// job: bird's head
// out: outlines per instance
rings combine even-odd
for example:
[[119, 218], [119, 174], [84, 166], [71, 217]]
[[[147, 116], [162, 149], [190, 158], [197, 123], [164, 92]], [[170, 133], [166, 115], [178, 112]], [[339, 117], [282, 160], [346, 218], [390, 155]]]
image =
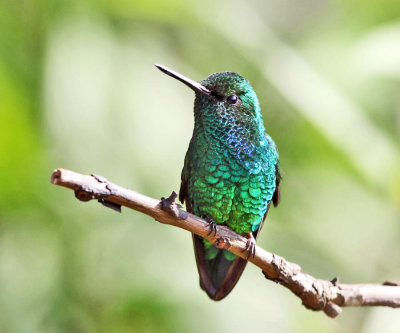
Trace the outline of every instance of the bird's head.
[[197, 126], [203, 130], [222, 140], [226, 140], [232, 144], [245, 141], [250, 142], [259, 142], [264, 139], [264, 127], [258, 99], [253, 89], [248, 81], [237, 73], [231, 72], [223, 72], [211, 74], [207, 78], [200, 82], [194, 81], [164, 66], [156, 64], [156, 66], [162, 71], [170, 76], [175, 78], [182, 82], [193, 90], [196, 95], [194, 111], [196, 124], [195, 130]]
[[218, 112], [224, 118], [224, 114], [240, 118], [246, 117], [257, 118], [260, 116], [260, 109], [258, 99], [251, 85], [245, 78], [234, 72], [224, 72], [211, 74], [207, 78], [200, 82], [194, 81], [162, 65], [156, 64], [156, 67], [168, 75], [177, 79], [185, 84], [195, 91], [196, 95], [196, 108], [205, 112], [210, 108]]

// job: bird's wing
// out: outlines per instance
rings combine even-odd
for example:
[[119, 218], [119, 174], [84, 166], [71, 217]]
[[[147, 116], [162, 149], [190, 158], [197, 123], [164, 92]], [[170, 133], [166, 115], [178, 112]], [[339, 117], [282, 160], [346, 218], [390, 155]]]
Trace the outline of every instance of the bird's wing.
[[280, 202], [281, 198], [280, 189], [280, 184], [281, 178], [279, 161], [277, 161], [277, 163], [275, 165], [275, 172], [276, 182], [276, 186], [272, 199], [272, 201], [274, 205], [274, 207], [277, 207]]
[[188, 150], [185, 156], [184, 166], [181, 173], [181, 183], [179, 193], [179, 199], [182, 203], [186, 203], [186, 208], [189, 213], [193, 213], [193, 209], [192, 200], [189, 189], [189, 180], [192, 169], [192, 153], [193, 149], [192, 146], [192, 142], [190, 142]]
[[275, 178], [276, 186], [275, 190], [273, 194], [272, 201], [275, 207], [278, 206], [281, 197], [280, 192], [280, 183], [282, 178], [281, 176], [279, 159], [279, 155], [277, 147], [275, 143], [271, 137], [266, 133], [265, 132], [265, 137], [268, 143], [268, 150], [269, 148], [273, 155], [274, 164], [275, 168]]

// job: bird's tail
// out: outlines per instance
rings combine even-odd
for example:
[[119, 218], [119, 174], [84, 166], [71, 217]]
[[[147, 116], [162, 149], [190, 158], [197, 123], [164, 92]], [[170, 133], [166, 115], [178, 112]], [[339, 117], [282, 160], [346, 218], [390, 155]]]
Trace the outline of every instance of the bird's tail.
[[217, 248], [210, 243], [205, 242], [201, 237], [193, 234], [193, 241], [197, 266], [200, 278], [200, 286], [208, 295], [212, 300], [220, 300], [229, 294], [239, 279], [247, 263], [247, 261], [230, 253], [229, 251]]

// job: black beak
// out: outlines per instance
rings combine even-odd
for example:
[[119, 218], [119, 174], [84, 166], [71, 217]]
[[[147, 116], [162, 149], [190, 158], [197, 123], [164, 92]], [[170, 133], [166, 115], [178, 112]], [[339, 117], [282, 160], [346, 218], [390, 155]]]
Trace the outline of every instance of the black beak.
[[198, 92], [207, 95], [211, 95], [211, 91], [199, 83], [184, 76], [164, 66], [159, 64], [155, 64], [156, 67], [163, 72], [168, 75], [180, 81], [189, 87], [196, 92]]

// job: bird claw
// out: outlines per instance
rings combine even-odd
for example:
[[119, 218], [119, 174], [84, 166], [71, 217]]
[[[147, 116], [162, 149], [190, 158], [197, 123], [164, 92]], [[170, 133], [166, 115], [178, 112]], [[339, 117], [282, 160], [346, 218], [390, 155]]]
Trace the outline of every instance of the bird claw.
[[204, 219], [208, 222], [208, 226], [210, 229], [209, 233], [206, 235], [208, 236], [212, 235], [213, 232], [215, 237], [216, 233], [217, 233], [217, 225], [212, 218], [208, 217], [207, 217]]
[[255, 251], [256, 241], [252, 233], [248, 233], [250, 234], [247, 234], [247, 241], [245, 249], [244, 249], [240, 252], [243, 252], [248, 251], [247, 260], [251, 257], [255, 258]]

